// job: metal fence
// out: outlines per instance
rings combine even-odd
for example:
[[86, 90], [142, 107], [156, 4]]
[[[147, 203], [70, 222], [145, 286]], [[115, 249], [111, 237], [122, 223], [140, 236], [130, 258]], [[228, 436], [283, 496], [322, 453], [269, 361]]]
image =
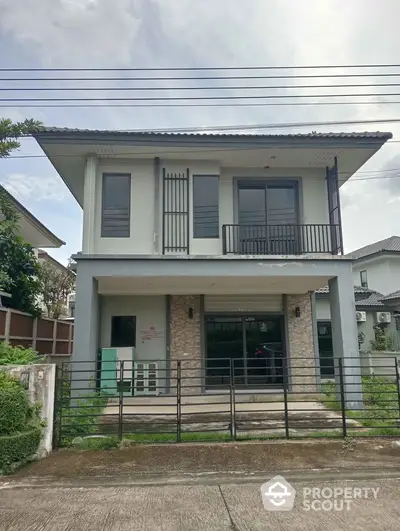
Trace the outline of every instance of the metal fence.
[[194, 360], [168, 361], [164, 360], [107, 362], [83, 362], [65, 363], [58, 368], [54, 425], [56, 446], [70, 445], [77, 437], [105, 436], [142, 442], [224, 441], [231, 440], [312, 437], [400, 436], [400, 368], [395, 358], [388, 357], [384, 366], [381, 358], [373, 373], [367, 372], [359, 361], [348, 358], [335, 360], [335, 377], [331, 379], [321, 378], [319, 363], [315, 363], [313, 358], [282, 358], [280, 365], [261, 358], [213, 360], [212, 364]]

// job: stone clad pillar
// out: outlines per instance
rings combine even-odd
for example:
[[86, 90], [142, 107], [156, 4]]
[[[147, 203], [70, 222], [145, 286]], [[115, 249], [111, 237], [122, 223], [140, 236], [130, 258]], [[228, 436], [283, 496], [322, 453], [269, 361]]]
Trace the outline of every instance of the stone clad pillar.
[[[289, 390], [299, 393], [317, 392], [317, 370], [315, 356], [314, 333], [313, 329], [311, 293], [306, 294], [294, 295], [286, 295], [286, 314], [289, 352], [288, 361], [289, 384], [292, 384]], [[296, 308], [299, 308], [300, 315], [296, 317]]]
[[176, 384], [176, 361], [181, 359], [182, 393], [200, 394], [202, 390], [202, 368], [201, 335], [202, 322], [203, 317], [201, 313], [201, 295], [170, 295], [170, 349], [171, 371], [171, 392], [175, 392]]

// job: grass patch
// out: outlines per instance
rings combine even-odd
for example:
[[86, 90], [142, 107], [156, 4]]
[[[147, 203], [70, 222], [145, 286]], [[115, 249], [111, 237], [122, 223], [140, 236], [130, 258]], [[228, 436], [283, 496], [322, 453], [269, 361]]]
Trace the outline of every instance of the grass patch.
[[[364, 405], [364, 410], [346, 410], [346, 418], [357, 420], [363, 428], [371, 428], [366, 430], [349, 428], [348, 433], [357, 436], [388, 435], [400, 435], [400, 429], [398, 422], [400, 414], [398, 393], [396, 384], [382, 377], [372, 376], [362, 377], [362, 382]], [[324, 395], [321, 400], [325, 406], [336, 411], [341, 410], [341, 405], [336, 396], [336, 386], [335, 382], [327, 382], [322, 385]]]

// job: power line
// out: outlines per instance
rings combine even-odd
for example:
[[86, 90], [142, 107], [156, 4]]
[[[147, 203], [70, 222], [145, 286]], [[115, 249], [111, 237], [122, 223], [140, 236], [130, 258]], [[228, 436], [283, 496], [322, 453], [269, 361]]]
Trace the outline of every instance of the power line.
[[15, 102], [19, 101], [26, 102], [62, 102], [85, 101], [176, 101], [209, 100], [222, 100], [265, 99], [307, 98], [326, 98], [349, 97], [366, 97], [371, 96], [375, 97], [396, 96], [400, 96], [399, 92], [391, 93], [367, 93], [339, 94], [335, 93], [327, 94], [302, 94], [290, 95], [286, 94], [282, 95], [258, 95], [236, 96], [196, 96], [148, 97], [100, 97], [96, 98], [88, 97], [64, 98], [1, 98], [0, 102]]
[[169, 107], [179, 108], [190, 107], [235, 107], [258, 107], [291, 106], [313, 106], [360, 105], [381, 105], [392, 104], [396, 105], [400, 104], [400, 100], [390, 101], [385, 100], [379, 101], [342, 101], [320, 102], [252, 102], [245, 103], [243, 102], [227, 103], [214, 103], [210, 102], [206, 103], [154, 103], [148, 104], [124, 103], [98, 103], [93, 104], [89, 103], [65, 104], [60, 103], [26, 104], [0, 104], [0, 107], [7, 108], [119, 108], [149, 108], [153, 109], [158, 107], [162, 108]]
[[283, 79], [299, 79], [344, 78], [383, 77], [400, 77], [400, 72], [392, 73], [366, 73], [344, 74], [305, 74], [283, 75], [244, 75], [222, 76], [173, 76], [119, 77], [64, 77], [30, 77], [26, 78], [16, 77], [8, 78], [0, 77], [0, 81], [12, 82], [29, 81], [122, 81], [179, 81], [230, 80]]
[[369, 83], [365, 84], [355, 83], [350, 84], [335, 84], [313, 85], [256, 85], [248, 86], [244, 85], [238, 86], [195, 86], [183, 87], [179, 86], [173, 87], [167, 87], [163, 86], [159, 87], [80, 87], [0, 87], [0, 91], [156, 91], [191, 90], [262, 90], [281, 89], [279, 90], [296, 89], [345, 88], [380, 87], [399, 87], [400, 83]]
[[218, 66], [206, 66], [162, 67], [146, 67], [124, 68], [0, 68], [0, 72], [73, 72], [88, 71], [92, 72], [97, 71], [101, 72], [106, 71], [208, 71], [257, 70], [293, 70], [310, 69], [365, 68], [400, 68], [400, 64], [358, 64], [350, 65], [300, 65], [284, 66], [278, 65], [274, 66], [270, 65], [266, 66]]

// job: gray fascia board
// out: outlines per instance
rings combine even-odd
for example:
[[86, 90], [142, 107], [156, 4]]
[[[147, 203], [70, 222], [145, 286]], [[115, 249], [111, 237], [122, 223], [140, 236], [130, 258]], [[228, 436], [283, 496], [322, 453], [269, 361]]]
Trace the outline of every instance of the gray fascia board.
[[128, 144], [134, 146], [140, 146], [144, 145], [174, 147], [205, 147], [222, 146], [239, 148], [263, 147], [268, 148], [273, 147], [318, 148], [327, 147], [332, 148], [336, 147], [340, 148], [347, 147], [355, 149], [378, 148], [385, 144], [387, 138], [324, 138], [316, 137], [292, 138], [278, 135], [265, 138], [261, 135], [252, 135], [235, 137], [227, 135], [184, 135], [141, 134], [127, 133], [102, 133], [70, 132], [44, 133], [39, 132], [33, 135], [40, 145], [44, 143], [51, 144], [63, 143], [68, 144], [83, 143], [94, 144]]
[[183, 261], [208, 261], [212, 262], [221, 261], [236, 261], [241, 263], [250, 262], [263, 262], [267, 261], [274, 262], [280, 261], [285, 262], [315, 262], [316, 264], [326, 262], [342, 262], [351, 263], [353, 260], [341, 255], [333, 255], [319, 256], [311, 255], [305, 256], [297, 255], [277, 256], [279, 255], [263, 256], [246, 256], [240, 257], [236, 255], [183, 255], [178, 257], [173, 255], [143, 255], [93, 254], [84, 254], [78, 253], [70, 257], [77, 262], [88, 260], [120, 260], [139, 261], [137, 260], [175, 261], [179, 263]]
[[108, 258], [108, 259], [78, 261], [78, 276], [80, 271], [90, 277], [98, 278], [103, 277], [134, 277], [138, 278], [155, 277], [203, 277], [207, 278], [218, 276], [229, 278], [266, 277], [314, 277], [332, 278], [344, 274], [348, 274], [351, 269], [351, 263], [347, 261], [329, 260], [310, 260], [306, 261], [292, 260], [230, 260], [228, 268], [226, 260], [176, 260], [126, 259], [117, 260]]

